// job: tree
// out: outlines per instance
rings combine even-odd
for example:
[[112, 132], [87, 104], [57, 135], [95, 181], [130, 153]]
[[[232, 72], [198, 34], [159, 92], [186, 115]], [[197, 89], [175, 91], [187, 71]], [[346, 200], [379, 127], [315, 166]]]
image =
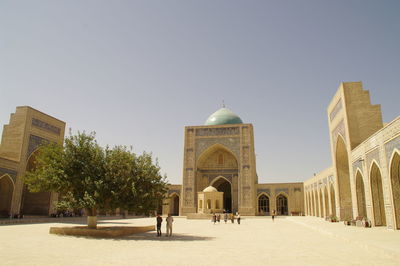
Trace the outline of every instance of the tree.
[[119, 208], [147, 214], [155, 209], [155, 203], [162, 199], [166, 191], [166, 177], [160, 176], [160, 168], [157, 163], [153, 164], [152, 155], [145, 153], [139, 156], [119, 145], [112, 149], [99, 147], [95, 139], [95, 133], [79, 133], [75, 136], [71, 135], [65, 139], [64, 147], [51, 143], [41, 146], [37, 155], [34, 170], [26, 174], [25, 182], [31, 192], [48, 191], [58, 192], [60, 196], [60, 204], [69, 206], [73, 208], [84, 208], [88, 215], [88, 227], [96, 227], [97, 222], [95, 218], [98, 209], [107, 210]]

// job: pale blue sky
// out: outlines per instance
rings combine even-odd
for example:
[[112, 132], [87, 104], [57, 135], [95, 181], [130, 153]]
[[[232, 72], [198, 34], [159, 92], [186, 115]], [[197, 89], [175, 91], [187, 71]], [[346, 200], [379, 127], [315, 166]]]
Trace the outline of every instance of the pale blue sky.
[[64, 121], [74, 130], [96, 131], [99, 142], [103, 145], [132, 145], [136, 152], [152, 151], [171, 183], [182, 183], [183, 131], [185, 125], [202, 125], [210, 114], [219, 108], [223, 98], [229, 108], [240, 116], [244, 122], [254, 124], [259, 182], [282, 182], [303, 181], [331, 164], [326, 108], [341, 81], [363, 81], [365, 89], [371, 90], [372, 103], [382, 105], [384, 122], [390, 121], [400, 114], [399, 102], [400, 94], [400, 1], [358, 1], [298, 0], [288, 1], [148, 1], [0, 1], [0, 125], [8, 123], [10, 114], [20, 105], [29, 105]]

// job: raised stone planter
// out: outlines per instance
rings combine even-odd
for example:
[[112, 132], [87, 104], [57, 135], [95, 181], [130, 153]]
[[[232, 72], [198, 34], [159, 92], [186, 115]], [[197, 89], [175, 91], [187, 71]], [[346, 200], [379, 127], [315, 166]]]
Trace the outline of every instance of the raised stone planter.
[[97, 229], [91, 229], [86, 226], [66, 227], [51, 227], [49, 233], [52, 234], [65, 235], [80, 236], [99, 237], [103, 238], [118, 237], [124, 236], [151, 231], [155, 231], [155, 225], [151, 225], [149, 226], [119, 226], [108, 227], [98, 226]]

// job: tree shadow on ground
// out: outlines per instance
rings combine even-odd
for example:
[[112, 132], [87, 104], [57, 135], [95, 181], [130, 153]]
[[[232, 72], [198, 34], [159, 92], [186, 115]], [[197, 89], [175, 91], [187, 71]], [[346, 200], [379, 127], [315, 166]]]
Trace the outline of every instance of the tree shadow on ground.
[[99, 221], [96, 223], [101, 224], [132, 224], [132, 222], [121, 222], [107, 221]]
[[151, 231], [153, 232], [148, 232], [129, 235], [130, 236], [112, 237], [105, 237], [83, 236], [61, 235], [57, 236], [64, 237], [70, 237], [75, 238], [101, 240], [105, 241], [109, 240], [118, 241], [158, 241], [162, 242], [181, 241], [187, 242], [190, 241], [206, 241], [213, 240], [215, 237], [209, 237], [192, 235], [184, 234], [174, 234], [170, 237], [166, 237], [165, 234], [158, 238], [155, 231]]
[[212, 240], [215, 238], [213, 237], [199, 236], [195, 235], [183, 234], [174, 234], [170, 237], [168, 237], [163, 234], [162, 236], [158, 237], [157, 236], [156, 232], [147, 232], [145, 233], [135, 234], [118, 238], [115, 238], [115, 240], [134, 240], [138, 241], [142, 240], [155, 241], [186, 241], [207, 241]]

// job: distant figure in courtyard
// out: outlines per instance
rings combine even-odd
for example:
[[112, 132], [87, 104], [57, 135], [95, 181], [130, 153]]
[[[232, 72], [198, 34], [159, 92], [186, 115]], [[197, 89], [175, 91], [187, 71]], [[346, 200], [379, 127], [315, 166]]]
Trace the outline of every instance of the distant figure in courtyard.
[[174, 220], [172, 216], [170, 215], [172, 214], [168, 214], [168, 217], [166, 219], [166, 236], [172, 236], [172, 225]]
[[237, 218], [236, 216], [237, 220], [237, 222], [240, 226], [240, 222], [241, 218], [239, 213], [237, 212], [236, 214]]
[[217, 222], [220, 223], [221, 215], [219, 213], [217, 216]]
[[217, 217], [215, 213], [213, 213], [212, 220], [213, 223], [215, 224], [217, 220]]
[[163, 220], [161, 216], [159, 215], [161, 214], [157, 214], [156, 223], [157, 221], [157, 236], [161, 236], [161, 228], [162, 220]]
[[227, 223], [228, 215], [225, 211], [224, 215], [224, 219], [225, 225]]
[[230, 215], [231, 222], [233, 225], [234, 221], [234, 215], [232, 212]]
[[272, 213], [272, 220], [274, 223], [275, 211], [276, 210], [273, 210]]

